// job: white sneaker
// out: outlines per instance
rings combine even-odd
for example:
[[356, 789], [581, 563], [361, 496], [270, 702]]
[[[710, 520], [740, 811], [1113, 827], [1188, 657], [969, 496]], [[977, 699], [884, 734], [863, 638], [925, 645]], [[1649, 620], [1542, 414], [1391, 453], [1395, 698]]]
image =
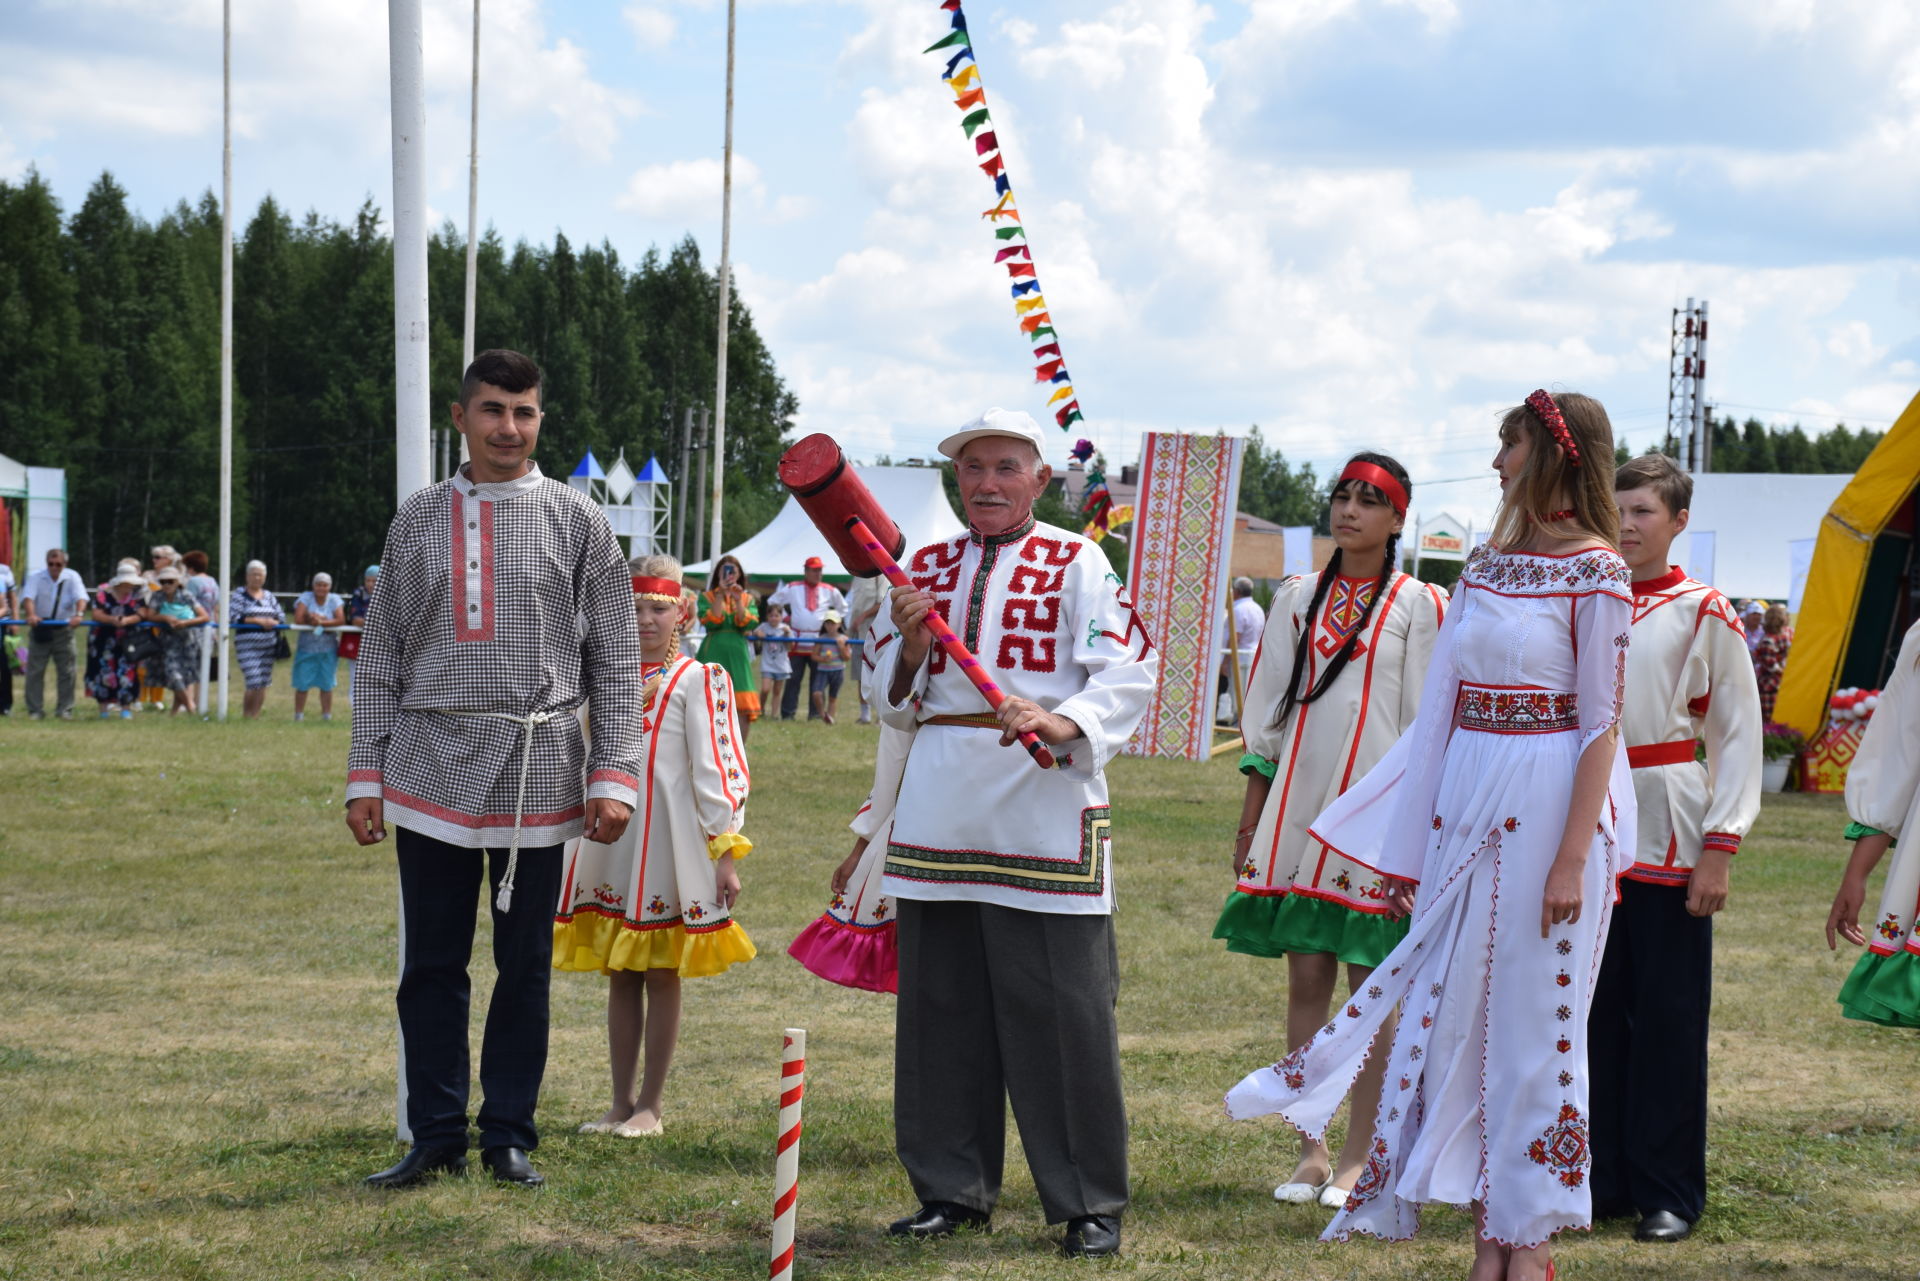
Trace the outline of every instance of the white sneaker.
[[333, 719], [331, 713], [323, 713], [320, 719], [324, 722], [329, 722]]
[[297, 723], [304, 721], [304, 713], [297, 712], [293, 714], [292, 720]]

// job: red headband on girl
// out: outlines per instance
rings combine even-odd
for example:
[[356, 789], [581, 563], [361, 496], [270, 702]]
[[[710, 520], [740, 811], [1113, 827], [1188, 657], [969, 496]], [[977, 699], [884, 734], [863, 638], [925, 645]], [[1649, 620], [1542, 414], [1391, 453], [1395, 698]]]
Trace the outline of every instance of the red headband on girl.
[[1571, 465], [1578, 468], [1581, 464], [1580, 450], [1557, 405], [1544, 389], [1537, 389], [1526, 398], [1526, 404], [1540, 417], [1554, 437], [1561, 451]]
[[1409, 499], [1405, 488], [1391, 473], [1376, 464], [1357, 459], [1348, 463], [1335, 487], [1349, 480], [1357, 480], [1373, 486], [1385, 495], [1396, 514], [1403, 517], [1407, 514]]
[[632, 577], [632, 590], [635, 597], [647, 597], [670, 600], [678, 603], [682, 598], [682, 585], [674, 581], [661, 578], [636, 575]]

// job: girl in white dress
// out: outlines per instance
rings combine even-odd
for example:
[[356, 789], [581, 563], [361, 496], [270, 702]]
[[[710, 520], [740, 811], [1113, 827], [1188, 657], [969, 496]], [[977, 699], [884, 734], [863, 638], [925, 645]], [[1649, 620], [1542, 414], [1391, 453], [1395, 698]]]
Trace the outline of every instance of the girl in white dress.
[[610, 846], [579, 839], [571, 843], [554, 928], [554, 966], [560, 970], [595, 971], [609, 976], [608, 1031], [613, 1104], [600, 1119], [580, 1126], [583, 1132], [636, 1137], [660, 1133], [664, 1085], [679, 1033], [682, 978], [717, 974], [756, 955], [755, 948], [731, 912], [742, 890], [734, 862], [753, 848], [741, 834], [749, 780], [731, 681], [719, 664], [701, 664], [679, 652], [680, 635], [693, 617], [675, 558], [657, 555], [635, 559], [633, 584], [645, 682], [639, 802], [624, 835]]
[[1496, 467], [1505, 493], [1490, 541], [1470, 556], [1439, 636], [1416, 722], [1376, 767], [1310, 826], [1313, 837], [1387, 878], [1387, 893], [1414, 913], [1409, 932], [1356, 995], [1312, 1039], [1279, 1063], [1248, 1075], [1226, 1098], [1232, 1117], [1278, 1112], [1307, 1134], [1319, 1136], [1366, 1060], [1376, 1032], [1398, 1006], [1367, 1166], [1325, 1236], [1410, 1237], [1424, 1202], [1471, 1204], [1476, 1222], [1474, 1281], [1528, 1281], [1553, 1274], [1547, 1243], [1558, 1230], [1591, 1224], [1584, 1028], [1618, 876], [1633, 860], [1634, 793], [1617, 730], [1631, 620], [1630, 574], [1616, 550], [1612, 432], [1603, 407], [1585, 396], [1537, 391], [1503, 417]]
[[[1892, 672], [1848, 772], [1845, 793], [1849, 824], [1847, 836], [1856, 843], [1830, 912], [1826, 935], [1830, 949], [1836, 947], [1836, 933], [1866, 950], [1838, 994], [1846, 1017], [1898, 1027], [1920, 1027], [1920, 931], [1915, 930], [1920, 909], [1920, 692], [1920, 622], [1906, 632]], [[1868, 878], [1890, 847], [1894, 850], [1870, 940], [1859, 925]]]
[[[1245, 725], [1247, 751], [1240, 764], [1248, 782], [1234, 852], [1235, 883], [1212, 934], [1233, 952], [1287, 960], [1286, 1048], [1299, 1048], [1327, 1018], [1343, 962], [1352, 992], [1365, 988], [1373, 969], [1407, 933], [1406, 915], [1388, 905], [1381, 876], [1309, 837], [1308, 824], [1348, 786], [1364, 777], [1413, 721], [1446, 602], [1443, 593], [1397, 570], [1396, 554], [1412, 488], [1403, 466], [1384, 454], [1362, 452], [1350, 460], [1331, 493], [1331, 526], [1337, 549], [1324, 571], [1287, 579], [1275, 594], [1250, 677]], [[1354, 1083], [1352, 1124], [1336, 1166], [1318, 1140], [1304, 1137], [1298, 1165], [1273, 1193], [1281, 1201], [1341, 1207], [1367, 1159], [1385, 1058], [1375, 1057]]]

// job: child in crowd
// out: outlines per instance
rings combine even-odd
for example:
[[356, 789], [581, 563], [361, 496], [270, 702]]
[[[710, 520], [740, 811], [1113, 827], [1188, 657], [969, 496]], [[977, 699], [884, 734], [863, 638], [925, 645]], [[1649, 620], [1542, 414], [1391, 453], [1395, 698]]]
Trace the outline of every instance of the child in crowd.
[[[1759, 812], [1761, 785], [1761, 703], [1738, 615], [1728, 598], [1668, 563], [1670, 546], [1687, 527], [1693, 480], [1664, 454], [1637, 456], [1615, 472], [1621, 554], [1632, 574], [1633, 616], [1622, 727], [1638, 810], [1636, 862], [1622, 879], [1590, 1016], [1592, 1191], [1595, 1217], [1640, 1216], [1635, 1236], [1646, 1242], [1684, 1239], [1703, 1212], [1706, 1194], [1708, 1024], [1711, 994], [1713, 916], [1727, 901], [1730, 863]], [[1704, 739], [1705, 764], [1696, 760], [1696, 739]]]
[[[1335, 552], [1324, 571], [1290, 578], [1277, 590], [1246, 689], [1246, 789], [1233, 859], [1236, 882], [1212, 934], [1235, 953], [1287, 960], [1287, 1048], [1297, 1049], [1327, 1020], [1343, 963], [1351, 992], [1364, 989], [1374, 969], [1408, 931], [1405, 915], [1389, 909], [1380, 875], [1311, 838], [1306, 826], [1351, 783], [1363, 777], [1400, 736], [1417, 712], [1432, 648], [1446, 610], [1444, 595], [1398, 570], [1396, 556], [1412, 488], [1405, 468], [1387, 455], [1361, 452], [1348, 463], [1330, 497]], [[1273, 1194], [1281, 1202], [1339, 1208], [1367, 1162], [1386, 1055], [1375, 1053], [1354, 1083], [1348, 1136], [1336, 1165], [1321, 1142], [1303, 1137], [1299, 1162]]]
[[[1896, 1027], [1920, 1028], [1920, 933], [1915, 930], [1920, 893], [1920, 622], [1906, 632], [1891, 675], [1848, 771], [1845, 793], [1849, 824], [1846, 836], [1856, 843], [1830, 911], [1826, 932], [1830, 949], [1837, 946], [1836, 934], [1867, 948], [1838, 994], [1846, 1017]], [[1859, 923], [1868, 877], [1891, 847], [1896, 853], [1886, 878], [1870, 942]]]
[[635, 559], [633, 588], [642, 655], [644, 748], [639, 789], [643, 800], [621, 838], [609, 846], [581, 839], [571, 843], [554, 929], [554, 965], [561, 970], [601, 972], [609, 977], [607, 1022], [613, 1100], [603, 1117], [580, 1126], [582, 1132], [638, 1137], [662, 1132], [664, 1085], [678, 1038], [682, 979], [717, 974], [756, 955], [755, 947], [731, 913], [742, 889], [735, 862], [753, 848], [740, 831], [750, 782], [731, 682], [723, 666], [699, 663], [678, 651], [693, 610], [681, 587], [681, 565], [671, 556], [651, 555]]
[[778, 709], [785, 684], [791, 676], [791, 645], [784, 640], [770, 640], [765, 638], [790, 638], [795, 634], [787, 621], [788, 611], [784, 605], [769, 601], [764, 606], [761, 624], [752, 633], [760, 650], [760, 673], [765, 685], [763, 707]]
[[822, 613], [820, 619], [820, 640], [813, 646], [813, 665], [815, 674], [810, 684], [812, 710], [828, 725], [834, 724], [837, 702], [850, 654], [850, 647], [842, 631], [842, 619], [837, 611], [829, 609]]

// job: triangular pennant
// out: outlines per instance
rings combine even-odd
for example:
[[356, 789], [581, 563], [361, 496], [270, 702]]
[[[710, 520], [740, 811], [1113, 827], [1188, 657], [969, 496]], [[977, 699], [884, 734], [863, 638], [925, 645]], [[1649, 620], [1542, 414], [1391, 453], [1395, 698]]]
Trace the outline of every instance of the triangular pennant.
[[964, 32], [968, 29], [963, 11], [955, 5], [951, 22], [951, 27], [957, 31]]
[[954, 30], [946, 37], [923, 50], [923, 53], [930, 53], [939, 49], [958, 45], [966, 47], [969, 43], [967, 33], [963, 30]]
[[1057, 343], [1034, 348], [1033, 354], [1037, 358], [1044, 356], [1051, 356], [1058, 357], [1061, 353]]
[[1002, 240], [1008, 240], [1017, 235], [1024, 239], [1026, 238], [1024, 228], [1018, 225], [996, 229], [993, 235]]
[[1031, 259], [1030, 251], [1027, 245], [1015, 245], [999, 250], [996, 255], [995, 262], [1001, 262], [1015, 257]]
[[976, 154], [984, 155], [991, 151], [997, 150], [997, 137], [994, 131], [987, 130], [980, 133], [974, 140], [976, 148]]
[[997, 177], [1004, 171], [1004, 157], [996, 154], [978, 166], [990, 177]]
[[1035, 269], [1032, 264], [1008, 263], [1007, 268], [1010, 277], [1016, 278], [1031, 277], [1035, 275]]
[[1051, 319], [1049, 315], [1045, 310], [1023, 318], [1020, 322], [1020, 328], [1025, 332], [1031, 333]]
[[1047, 403], [1050, 404], [1066, 399], [1071, 399], [1074, 393], [1070, 384], [1062, 387], [1051, 396]]
[[956, 55], [948, 65], [948, 74], [953, 88], [957, 91], [965, 88], [976, 81], [978, 76], [977, 66], [970, 66], [955, 74], [952, 69], [961, 57], [972, 57], [971, 49], [969, 48]]
[[1052, 381], [1062, 383], [1071, 381], [1070, 376], [1064, 368], [1053, 377]]
[[989, 123], [990, 119], [988, 110], [983, 107], [965, 116], [961, 123], [967, 137], [972, 138], [976, 130]]
[[995, 185], [996, 191], [1002, 194], [1010, 194], [1010, 179], [1004, 172], [995, 178]]
[[955, 104], [957, 108], [964, 110], [984, 104], [985, 100], [984, 88], [977, 87], [957, 94]]
[[961, 0], [943, 0], [941, 7], [942, 10], [957, 10], [960, 8]]
[[[942, 79], [952, 80], [956, 84], [960, 84], [961, 80], [955, 77], [955, 69], [962, 59], [973, 59], [973, 52], [969, 46], [961, 49], [948, 60]], [[967, 71], [975, 71], [971, 66]]]
[[1056, 413], [1056, 422], [1063, 428], [1067, 426], [1069, 422], [1080, 416], [1077, 401], [1071, 401]]
[[1017, 220], [1019, 216], [1019, 210], [1011, 205], [1011, 195], [1009, 193], [1002, 196], [1001, 200], [991, 209], [982, 213], [981, 217], [996, 220], [1003, 217]]
[[1018, 314], [1024, 315], [1038, 309], [1044, 308], [1046, 305], [1043, 297], [1037, 293], [1030, 298], [1020, 300], [1016, 302], [1015, 309]]
[[1050, 380], [1052, 376], [1061, 366], [1063, 362], [1056, 360], [1040, 366], [1036, 370], [1035, 382], [1045, 382]]
[[1011, 288], [1012, 295], [1017, 298], [1026, 293], [1038, 291], [1039, 287], [1038, 279], [1019, 281], [1013, 284]]
[[1057, 337], [1057, 333], [1049, 326], [1043, 326], [1032, 331], [1030, 335], [1030, 339], [1037, 339], [1043, 336]]

